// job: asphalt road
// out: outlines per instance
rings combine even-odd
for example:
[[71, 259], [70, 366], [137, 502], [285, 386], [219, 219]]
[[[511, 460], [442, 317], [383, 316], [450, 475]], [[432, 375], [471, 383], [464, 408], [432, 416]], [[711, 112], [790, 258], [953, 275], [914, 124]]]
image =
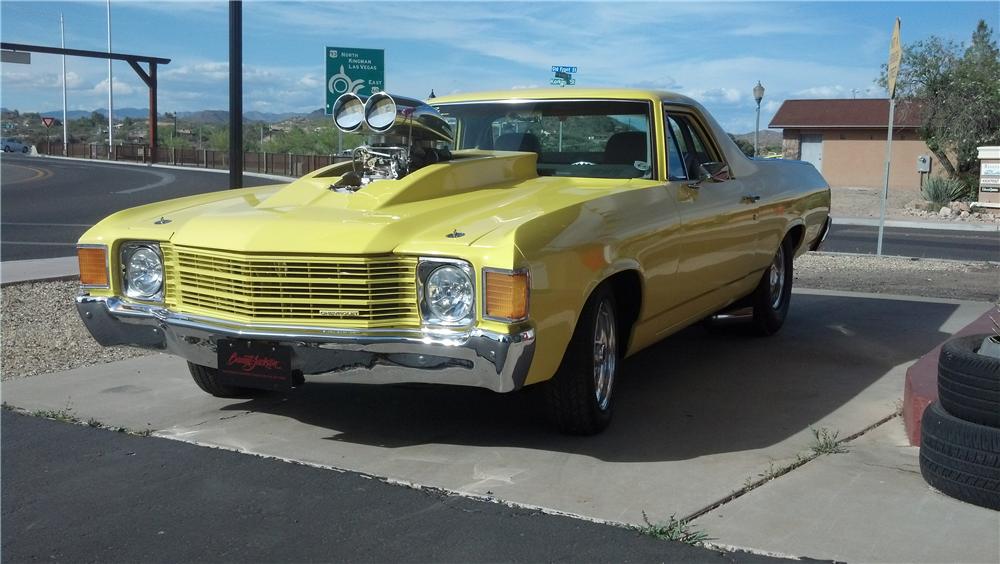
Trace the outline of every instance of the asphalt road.
[[[3, 261], [68, 256], [75, 254], [75, 243], [87, 228], [114, 211], [171, 198], [224, 189], [228, 183], [228, 176], [216, 172], [125, 166], [100, 163], [36, 158], [5, 154], [0, 159], [0, 257]], [[1000, 261], [1000, 234], [993, 232], [978, 232], [888, 228], [885, 235], [884, 254], [912, 257]], [[835, 225], [822, 248], [827, 251], [874, 254], [876, 247], [877, 227]], [[245, 176], [246, 186], [272, 184], [271, 180]]]
[[745, 553], [725, 553], [652, 538], [626, 529], [425, 490], [414, 490], [347, 472], [338, 472], [152, 437], [141, 437], [2, 411], [2, 560], [9, 562], [61, 561], [78, 562], [552, 562], [763, 562], [776, 560]]
[[[75, 255], [75, 242], [89, 227], [115, 211], [162, 200], [224, 189], [228, 186], [228, 175], [201, 170], [182, 170], [51, 159], [4, 154], [0, 158], [0, 255], [3, 261], [66, 256]], [[246, 186], [273, 184], [272, 180], [245, 176]]]
[[[983, 261], [1000, 261], [1000, 232], [960, 231], [900, 228], [885, 228], [882, 254], [912, 257]], [[839, 225], [835, 223], [822, 247], [822, 251], [872, 254], [876, 253], [878, 228], [867, 226]]]

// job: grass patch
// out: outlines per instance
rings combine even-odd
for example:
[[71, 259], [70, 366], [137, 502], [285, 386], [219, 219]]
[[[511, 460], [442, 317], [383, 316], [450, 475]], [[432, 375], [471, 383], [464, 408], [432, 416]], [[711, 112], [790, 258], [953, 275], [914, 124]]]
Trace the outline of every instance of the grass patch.
[[814, 436], [814, 442], [810, 447], [813, 453], [817, 455], [844, 453], [849, 451], [838, 441], [839, 431], [832, 431], [826, 428], [814, 429], [811, 429]]
[[697, 546], [702, 544], [707, 541], [712, 540], [707, 533], [692, 527], [688, 521], [676, 519], [676, 515], [671, 515], [667, 521], [653, 524], [649, 520], [647, 515], [644, 510], [642, 513], [645, 525], [637, 528], [640, 534], [650, 536], [662, 540], [674, 541]]

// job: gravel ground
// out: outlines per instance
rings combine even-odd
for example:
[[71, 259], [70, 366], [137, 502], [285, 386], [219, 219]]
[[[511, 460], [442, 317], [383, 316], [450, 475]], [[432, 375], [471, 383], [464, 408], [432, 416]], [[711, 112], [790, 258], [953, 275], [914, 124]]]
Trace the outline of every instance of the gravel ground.
[[[887, 219], [949, 223], [1000, 224], [1000, 210], [989, 210], [976, 217], [972, 215], [965, 218], [959, 217], [959, 210], [954, 210], [954, 215], [946, 217], [916, 209], [916, 205], [926, 203], [916, 190], [890, 190], [886, 215]], [[835, 217], [877, 219], [880, 215], [881, 198], [882, 190], [874, 188], [834, 187], [831, 193], [831, 214]]]
[[1000, 290], [1000, 263], [991, 262], [961, 261], [900, 257], [827, 253], [809, 253], [796, 260], [794, 265], [795, 287], [866, 292], [981, 301], [997, 301]]
[[6, 286], [0, 290], [0, 343], [2, 350], [0, 377], [5, 380], [70, 369], [82, 366], [111, 362], [155, 353], [131, 347], [102, 347], [96, 343], [84, 326], [75, 308], [74, 300], [79, 288], [77, 280], [17, 284]]
[[[70, 369], [82, 366], [111, 362], [155, 353], [141, 349], [126, 347], [101, 347], [90, 336], [76, 312], [73, 299], [79, 289], [76, 281], [54, 281], [10, 285], [0, 289], [0, 336], [2, 340], [2, 361], [0, 375], [5, 380]], [[795, 262], [795, 286], [801, 288], [844, 290], [996, 302], [1000, 289], [1000, 264], [889, 257], [809, 253]]]

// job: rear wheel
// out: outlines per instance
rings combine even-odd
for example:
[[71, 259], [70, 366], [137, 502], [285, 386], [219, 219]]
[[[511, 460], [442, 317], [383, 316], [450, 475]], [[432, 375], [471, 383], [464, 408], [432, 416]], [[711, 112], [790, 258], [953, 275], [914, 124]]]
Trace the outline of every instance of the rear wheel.
[[620, 359], [618, 315], [615, 298], [609, 287], [602, 285], [596, 290], [585, 306], [562, 363], [555, 376], [545, 384], [548, 414], [550, 418], [561, 431], [569, 434], [590, 435], [601, 432], [610, 423], [613, 407], [613, 392]]
[[787, 316], [790, 302], [793, 274], [793, 252], [791, 240], [786, 238], [782, 242], [772, 260], [771, 264], [765, 271], [755, 291], [751, 296], [753, 312], [753, 324], [757, 333], [767, 336], [777, 333], [781, 328]]
[[188, 362], [188, 368], [196, 384], [205, 392], [216, 397], [225, 398], [242, 398], [263, 393], [262, 390], [224, 385], [218, 382], [218, 370], [216, 369]]

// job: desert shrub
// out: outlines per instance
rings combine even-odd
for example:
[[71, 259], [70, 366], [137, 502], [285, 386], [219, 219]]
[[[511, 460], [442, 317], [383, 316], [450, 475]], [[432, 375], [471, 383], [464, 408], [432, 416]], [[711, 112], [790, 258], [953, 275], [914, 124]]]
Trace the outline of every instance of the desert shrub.
[[941, 177], [930, 177], [924, 182], [921, 192], [924, 199], [938, 206], [945, 206], [951, 202], [960, 198], [968, 193], [964, 184], [958, 180]]

